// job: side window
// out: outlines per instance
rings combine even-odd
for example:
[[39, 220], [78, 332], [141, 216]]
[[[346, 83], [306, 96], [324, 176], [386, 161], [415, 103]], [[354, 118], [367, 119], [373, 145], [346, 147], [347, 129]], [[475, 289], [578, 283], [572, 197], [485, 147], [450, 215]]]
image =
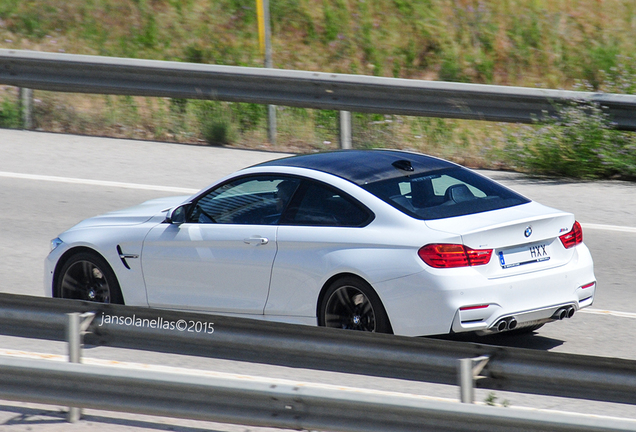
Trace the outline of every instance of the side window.
[[372, 219], [372, 213], [354, 199], [335, 189], [326, 185], [314, 182], [307, 182], [302, 188], [302, 192], [299, 193], [300, 197], [291, 204], [286, 214], [284, 223], [294, 225], [317, 226], [361, 227]]
[[195, 223], [246, 224], [277, 224], [283, 211], [289, 202], [300, 181], [294, 178], [277, 176], [257, 176], [238, 179], [225, 184], [211, 191], [195, 202], [190, 215], [189, 221]]

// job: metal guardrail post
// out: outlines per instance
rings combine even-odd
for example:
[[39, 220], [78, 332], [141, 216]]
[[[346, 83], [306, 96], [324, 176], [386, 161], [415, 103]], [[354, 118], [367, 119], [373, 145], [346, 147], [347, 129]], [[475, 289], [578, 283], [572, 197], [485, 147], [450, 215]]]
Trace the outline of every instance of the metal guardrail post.
[[[265, 57], [264, 64], [265, 68], [273, 68], [272, 50], [271, 41], [271, 26], [269, 6], [269, 0], [262, 0], [264, 27]], [[268, 141], [272, 144], [276, 144], [277, 128], [276, 106], [270, 104], [268, 107]]]
[[352, 136], [351, 117], [351, 113], [348, 111], [340, 111], [339, 121], [340, 127], [340, 149], [352, 149]]
[[485, 378], [480, 376], [479, 375], [490, 359], [487, 355], [474, 358], [460, 359], [459, 362], [459, 375], [460, 397], [461, 402], [470, 404], [474, 403], [474, 383], [476, 379]]
[[33, 90], [29, 88], [25, 88], [19, 87], [19, 100], [20, 111], [22, 123], [22, 128], [28, 130], [32, 129], [32, 117], [33, 95]]
[[268, 115], [268, 141], [272, 144], [276, 144], [277, 128], [276, 105], [267, 105]]
[[[91, 323], [95, 315], [93, 312], [87, 312], [82, 314], [78, 313], [68, 313], [67, 332], [67, 337], [69, 352], [69, 363], [81, 363], [81, 350], [83, 341], [83, 337]], [[81, 409], [76, 407], [69, 407], [67, 418], [68, 423], [74, 423], [80, 420], [81, 414]]]

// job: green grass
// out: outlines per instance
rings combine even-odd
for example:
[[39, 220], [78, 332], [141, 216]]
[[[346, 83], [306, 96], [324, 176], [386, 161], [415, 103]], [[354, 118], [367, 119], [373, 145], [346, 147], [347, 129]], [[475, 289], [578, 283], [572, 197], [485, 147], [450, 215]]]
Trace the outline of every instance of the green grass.
[[[277, 68], [304, 69], [421, 78], [428, 77], [459, 81], [553, 87], [569, 87], [577, 80], [586, 80], [599, 88], [605, 83], [601, 72], [616, 66], [616, 55], [633, 56], [636, 45], [633, 28], [636, 12], [633, 1], [622, 0], [559, 2], [543, 0], [464, 0], [460, 1], [406, 0], [273, 0], [271, 6], [274, 63]], [[81, 53], [254, 66], [262, 65], [258, 44], [255, 0], [29, 0], [0, 0], [1, 38], [3, 47], [24, 48]]]
[[[636, 89], [636, 39], [634, 35], [636, 4], [630, 0], [560, 2], [541, 0], [271, 0], [273, 59], [276, 68], [548, 88], [572, 88], [633, 94]], [[259, 67], [264, 63], [259, 50], [255, 0], [0, 0], [0, 47], [7, 48]], [[197, 143], [209, 143], [300, 152], [337, 148], [337, 112], [280, 107], [277, 145], [266, 144], [266, 110], [264, 106], [219, 102], [71, 95], [36, 92], [35, 124], [45, 130]], [[593, 116], [583, 137], [570, 137], [568, 122], [552, 119], [525, 137], [526, 127], [454, 120], [353, 114], [354, 145], [359, 148], [396, 147], [428, 152], [474, 166], [512, 168], [541, 173], [581, 176], [565, 168], [573, 158], [588, 177], [633, 176], [633, 137], [617, 132]], [[0, 113], [0, 126], [16, 127], [14, 100], [5, 92]], [[569, 149], [577, 139], [591, 140], [598, 158]], [[559, 140], [557, 148], [545, 144]]]
[[0, 100], [0, 127], [5, 128], [15, 128], [19, 127], [21, 121], [20, 112], [20, 108], [18, 103], [10, 98], [6, 97]]

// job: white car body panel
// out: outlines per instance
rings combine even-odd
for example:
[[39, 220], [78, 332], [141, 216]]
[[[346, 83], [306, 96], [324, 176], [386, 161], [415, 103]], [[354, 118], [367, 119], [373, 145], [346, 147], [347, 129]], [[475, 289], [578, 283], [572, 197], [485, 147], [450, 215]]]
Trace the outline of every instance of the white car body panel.
[[[194, 224], [186, 223], [181, 225], [159, 224], [151, 230], [145, 240], [141, 255], [149, 306], [156, 307], [221, 313], [225, 312], [251, 314], [262, 314], [267, 300], [272, 265], [276, 254], [276, 226], [229, 225], [215, 224]], [[261, 244], [257, 239], [267, 239], [267, 244]]]

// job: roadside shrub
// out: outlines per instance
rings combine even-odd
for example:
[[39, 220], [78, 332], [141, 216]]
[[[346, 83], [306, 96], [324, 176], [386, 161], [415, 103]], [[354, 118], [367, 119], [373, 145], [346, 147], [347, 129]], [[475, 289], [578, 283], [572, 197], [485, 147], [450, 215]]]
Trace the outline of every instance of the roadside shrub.
[[230, 104], [232, 118], [232, 122], [238, 125], [239, 132], [244, 133], [258, 129], [265, 121], [267, 117], [267, 105], [250, 103], [232, 103]]
[[636, 176], [636, 140], [632, 133], [626, 133], [616, 130], [608, 115], [599, 104], [587, 102], [572, 102], [571, 104], [559, 107], [556, 114], [551, 116], [546, 113], [537, 122], [536, 126], [524, 128], [518, 136], [508, 137], [511, 144], [512, 157], [518, 166], [532, 173], [586, 179], [606, 178], [616, 176], [632, 178]]
[[12, 101], [5, 97], [0, 103], [0, 128], [20, 128], [20, 112], [18, 103]]
[[[603, 107], [596, 103], [573, 102], [568, 105], [558, 107], [556, 115], [551, 116], [545, 115], [536, 122], [536, 126], [524, 128], [520, 134], [509, 134], [507, 139], [511, 144], [508, 149], [518, 167], [537, 174], [560, 175], [576, 178], [599, 178], [618, 177], [636, 179], [636, 133], [618, 131]], [[598, 49], [598, 56], [593, 58], [603, 69], [596, 69], [594, 76], [584, 81], [576, 83], [574, 89], [580, 91], [603, 91], [611, 93], [628, 94], [636, 94], [636, 61], [633, 57], [618, 55]]]
[[222, 114], [220, 109], [213, 103], [207, 103], [201, 106], [199, 117], [201, 134], [208, 145], [222, 145], [230, 143], [229, 135], [230, 123], [228, 118]]
[[223, 102], [215, 101], [196, 101], [197, 115], [199, 121], [201, 134], [207, 143], [211, 145], [223, 145], [231, 142], [231, 117], [225, 107]]
[[[616, 55], [611, 67], [605, 69], [599, 70], [599, 74], [601, 83], [600, 90], [607, 93], [632, 94], [636, 94], [636, 58], [622, 55]], [[590, 91], [594, 91], [593, 83], [582, 83], [577, 86], [576, 90]]]
[[209, 120], [203, 124], [203, 128], [202, 132], [205, 139], [208, 144], [213, 145], [223, 145], [229, 143], [229, 125], [225, 121], [221, 120]]

